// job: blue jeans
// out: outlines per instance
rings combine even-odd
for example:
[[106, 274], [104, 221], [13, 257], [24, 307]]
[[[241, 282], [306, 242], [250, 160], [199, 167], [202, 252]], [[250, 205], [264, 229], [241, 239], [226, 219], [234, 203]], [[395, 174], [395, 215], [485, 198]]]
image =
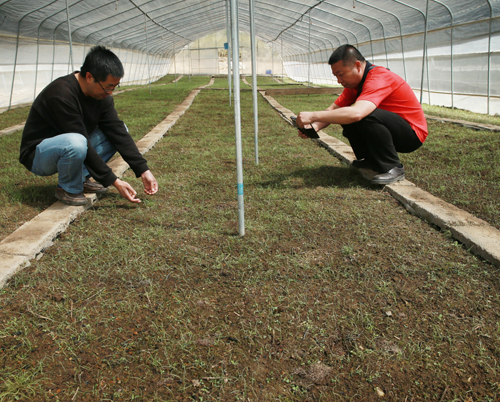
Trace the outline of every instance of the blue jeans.
[[[87, 152], [87, 140], [83, 135], [76, 133], [66, 133], [50, 138], [45, 139], [37, 146], [31, 172], [40, 176], [49, 176], [59, 172], [59, 186], [69, 193], [78, 194], [83, 191], [83, 183], [86, 178], [90, 176], [84, 162]], [[98, 128], [90, 135], [90, 144], [100, 156], [106, 164], [116, 152], [115, 148], [108, 140], [102, 131]]]

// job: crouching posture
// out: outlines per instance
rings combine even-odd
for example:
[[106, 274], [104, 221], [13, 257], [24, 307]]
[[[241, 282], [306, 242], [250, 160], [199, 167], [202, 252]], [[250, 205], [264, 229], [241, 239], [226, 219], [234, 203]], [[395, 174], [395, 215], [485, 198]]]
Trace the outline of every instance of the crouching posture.
[[118, 117], [111, 94], [117, 88], [124, 73], [123, 65], [114, 53], [102, 46], [95, 46], [89, 52], [80, 71], [58, 78], [47, 86], [34, 101], [24, 128], [20, 150], [20, 162], [35, 175], [48, 176], [58, 173], [58, 185], [55, 192], [56, 198], [67, 205], [84, 205], [89, 202], [83, 193], [104, 193], [111, 184], [116, 187], [121, 196], [134, 203], [140, 202], [136, 192], [130, 184], [117, 178], [107, 163], [117, 151], [133, 170], [137, 177], [141, 177], [146, 195], [152, 195], [158, 191], [158, 184], [123, 122]]
[[[397, 153], [409, 153], [418, 149], [427, 137], [427, 125], [422, 108], [410, 86], [398, 75], [381, 66], [375, 66], [365, 60], [358, 50], [350, 45], [343, 45], [335, 50], [329, 60], [333, 74], [344, 88], [342, 93], [333, 104], [324, 111], [302, 112], [297, 116], [297, 124], [301, 127], [311, 125], [318, 131], [331, 124], [340, 124], [343, 128], [343, 134], [348, 139], [357, 159], [353, 161], [353, 167], [371, 169], [378, 173], [370, 180], [377, 184], [388, 184], [405, 179], [404, 168]], [[299, 136], [303, 138], [307, 137], [299, 131]]]

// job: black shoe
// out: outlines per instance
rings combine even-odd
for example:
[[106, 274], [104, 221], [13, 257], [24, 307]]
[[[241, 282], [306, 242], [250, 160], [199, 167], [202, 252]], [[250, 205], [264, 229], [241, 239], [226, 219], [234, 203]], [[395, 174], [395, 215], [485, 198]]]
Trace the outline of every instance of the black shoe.
[[352, 167], [356, 168], [357, 169], [372, 169], [370, 161], [364, 158], [362, 159], [357, 159], [352, 161]]
[[67, 192], [63, 189], [61, 187], [57, 187], [55, 193], [55, 197], [63, 203], [67, 205], [76, 206], [81, 206], [86, 205], [90, 202], [89, 201], [83, 194], [84, 193], [76, 194], [72, 194]]
[[108, 188], [101, 185], [100, 183], [92, 181], [91, 182], [89, 178], [87, 178], [83, 184], [83, 192], [86, 193], [93, 193], [100, 194], [104, 193], [108, 191]]
[[380, 173], [375, 176], [371, 179], [371, 182], [375, 184], [391, 184], [395, 182], [404, 180], [405, 178], [404, 167], [398, 168], [400, 167], [395, 167], [385, 173]]

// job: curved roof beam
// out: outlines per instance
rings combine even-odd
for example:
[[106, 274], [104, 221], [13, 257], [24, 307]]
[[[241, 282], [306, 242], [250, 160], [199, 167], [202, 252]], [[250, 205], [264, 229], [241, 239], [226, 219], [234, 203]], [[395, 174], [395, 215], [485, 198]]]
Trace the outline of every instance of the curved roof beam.
[[296, 24], [312, 9], [323, 3], [326, 0], [321, 0], [313, 6], [309, 7], [307, 11], [302, 14], [301, 15], [296, 21], [286, 28], [281, 31], [274, 39], [275, 40], [277, 40], [280, 36], [282, 33], [291, 28]]
[[[378, 9], [392, 16], [398, 21], [400, 34], [401, 47], [402, 53], [403, 63], [404, 77], [407, 81], [406, 66], [404, 51], [404, 45], [402, 28], [402, 24], [400, 18], [394, 13], [382, 9]], [[372, 6], [359, 0], [356, 0], [357, 2], [365, 5], [369, 7], [373, 7]], [[386, 57], [387, 55], [387, 49], [386, 51]], [[387, 62], [388, 63], [388, 67], [389, 67], [389, 63]]]
[[[336, 14], [330, 13], [328, 14], [336, 15], [337, 18], [348, 21], [352, 24], [361, 26], [366, 29], [366, 30], [368, 34], [368, 38], [370, 45], [372, 57], [372, 61], [374, 56], [372, 38], [370, 29], [366, 25], [354, 20], [351, 20], [343, 16]], [[330, 4], [331, 3], [324, 3], [334, 7], [338, 7], [338, 6]], [[324, 10], [324, 11], [328, 13], [328, 11]]]
[[177, 34], [169, 29], [165, 27], [161, 24], [157, 22], [145, 12], [138, 6], [134, 3], [134, 0], [128, 0], [142, 13], [152, 22], [160, 28], [166, 30], [164, 31], [170, 32], [175, 35], [177, 35], [181, 37], [186, 40], [189, 40], [189, 38], [187, 38], [181, 35]]
[[[299, 45], [294, 47], [303, 52], [306, 52], [302, 54], [307, 54], [308, 50], [308, 45], [307, 47], [309, 34], [304, 32], [300, 37], [297, 33], [293, 34], [293, 35], [287, 32], [284, 34], [291, 35], [294, 40], [294, 43], [297, 43], [297, 39], [301, 40], [302, 41], [300, 42], [305, 44], [301, 46]], [[310, 34], [315, 38], [320, 38], [321, 41], [324, 38], [315, 33]], [[321, 52], [321, 48], [320, 46], [316, 45]], [[300, 55], [301, 54], [293, 53], [296, 55]], [[326, 47], [325, 45], [325, 49], [326, 51]]]
[[[109, 25], [99, 30], [92, 32], [84, 38], [84, 43], [87, 43], [87, 39], [93, 35], [98, 35], [103, 32], [117, 26], [123, 25], [127, 22], [138, 18], [140, 15], [134, 15], [129, 18], [124, 20], [118, 20], [115, 24]], [[192, 40], [165, 27], [161, 24], [155, 21], [144, 12], [139, 8], [141, 7], [136, 6], [133, 0], [129, 0], [134, 6], [134, 7], [144, 15], [156, 26], [160, 29], [169, 33], [175, 36], [181, 37], [189, 42]], [[94, 22], [91, 24], [83, 25], [79, 28], [74, 31], [75, 32], [81, 29], [87, 28], [91, 25], [98, 24], [103, 22], [112, 18], [116, 18], [117, 15], [128, 13], [135, 8], [128, 8], [130, 9], [125, 10], [113, 15]], [[142, 21], [132, 26], [128, 26], [121, 31], [128, 31], [132, 28], [137, 27], [145, 23]], [[87, 12], [80, 14], [79, 17], [83, 15], [89, 13]], [[115, 3], [113, 2], [107, 3], [106, 6]], [[98, 40], [99, 43], [102, 39], [102, 38]], [[116, 36], [116, 32], [114, 35]]]
[[[94, 21], [92, 23], [83, 25], [73, 31], [73, 34], [82, 29], [88, 28], [93, 25], [98, 24], [111, 18], [115, 18], [120, 15], [130, 12], [134, 8], [130, 8], [123, 11], [118, 12], [115, 14], [106, 18]], [[77, 15], [74, 15], [73, 18], [75, 20], [80, 18], [88, 14], [93, 14], [97, 10], [102, 8], [106, 8], [110, 5], [114, 4], [117, 0], [113, 0], [103, 4], [92, 10], [85, 11]], [[126, 20], [120, 22], [123, 23], [133, 18], [136, 18], [137, 16], [132, 17]], [[89, 36], [88, 34], [86, 38]]]
[[[313, 17], [316, 21], [320, 21], [326, 25], [323, 30], [332, 31], [329, 25], [330, 24], [325, 23], [325, 22]], [[269, 11], [275, 12], [276, 10], [275, 9], [277, 8], [285, 10], [290, 10], [287, 8], [276, 5], [274, 5], [274, 9]], [[343, 27], [344, 28], [339, 28], [341, 29], [348, 32], [354, 36], [356, 38], [355, 34], [352, 32], [348, 30]], [[269, 14], [258, 13], [257, 11], [256, 15], [263, 15], [267, 17], [268, 15]], [[267, 41], [272, 42], [278, 39], [276, 38], [274, 39], [270, 39]], [[343, 34], [342, 34], [345, 38], [346, 41], [349, 42], [348, 41], [347, 37]], [[294, 24], [296, 24], [298, 21], [295, 20]], [[290, 17], [289, 18], [293, 20], [293, 19], [294, 18]], [[336, 38], [339, 42], [340, 44], [340, 42], [341, 41]], [[299, 4], [301, 3], [298, 3], [294, 2], [294, 3]], [[262, 27], [260, 29], [262, 32]], [[339, 32], [335, 31], [333, 31], [337, 33]], [[269, 36], [272, 38], [271, 34]], [[285, 14], [280, 14], [283, 15]]]
[[[386, 38], [384, 26], [380, 21], [375, 18], [372, 17], [367, 14], [355, 12], [350, 10], [343, 7], [337, 6], [337, 7], [361, 16], [364, 18], [368, 18], [374, 21], [380, 25], [382, 32], [383, 39], [386, 58], [387, 67], [389, 68], [389, 63], [387, 55], [387, 51]], [[370, 5], [367, 6], [373, 8], [375, 8], [373, 9], [380, 10], [379, 9]], [[354, 21], [361, 22], [355, 19], [354, 19]]]
[[[15, 80], [15, 76], [17, 64], [17, 59], [19, 46], [20, 32], [21, 25], [24, 19], [25, 18], [31, 14], [43, 9], [44, 8], [55, 3], [58, 0], [55, 0], [50, 3], [42, 6], [34, 10], [33, 10], [21, 17], [18, 23], [16, 43], [16, 49], [14, 59], [13, 75], [12, 79], [11, 90], [9, 101], [8, 109], [10, 110], [10, 108], [12, 104], [12, 98]], [[2, 5], [5, 4], [4, 2]]]

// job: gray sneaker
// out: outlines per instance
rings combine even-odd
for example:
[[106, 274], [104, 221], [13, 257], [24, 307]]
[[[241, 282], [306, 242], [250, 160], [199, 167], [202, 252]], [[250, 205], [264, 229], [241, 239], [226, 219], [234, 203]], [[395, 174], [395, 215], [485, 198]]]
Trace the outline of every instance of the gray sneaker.
[[398, 168], [400, 167], [395, 167], [385, 173], [380, 173], [375, 176], [370, 181], [375, 184], [381, 184], [385, 185], [404, 180], [405, 178], [404, 167]]
[[86, 205], [90, 202], [89, 201], [83, 194], [84, 193], [76, 194], [72, 194], [67, 192], [63, 189], [60, 187], [56, 187], [55, 196], [58, 200], [67, 205], [76, 206], [81, 206]]

